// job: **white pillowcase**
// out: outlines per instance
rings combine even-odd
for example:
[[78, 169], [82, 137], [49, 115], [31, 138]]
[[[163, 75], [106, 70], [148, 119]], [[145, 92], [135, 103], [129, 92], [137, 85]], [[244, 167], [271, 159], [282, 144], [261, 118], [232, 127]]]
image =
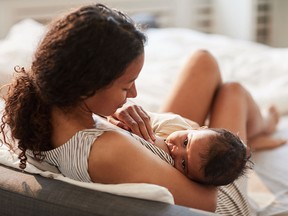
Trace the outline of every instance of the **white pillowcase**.
[[14, 71], [14, 67], [18, 65], [18, 66], [22, 67], [23, 66], [28, 69], [29, 68], [32, 60], [33, 53], [38, 44], [40, 39], [43, 34], [44, 30], [44, 26], [41, 24], [31, 19], [25, 19], [14, 25], [10, 30], [6, 38], [0, 41], [0, 85], [6, 84], [10, 82], [13, 76]]

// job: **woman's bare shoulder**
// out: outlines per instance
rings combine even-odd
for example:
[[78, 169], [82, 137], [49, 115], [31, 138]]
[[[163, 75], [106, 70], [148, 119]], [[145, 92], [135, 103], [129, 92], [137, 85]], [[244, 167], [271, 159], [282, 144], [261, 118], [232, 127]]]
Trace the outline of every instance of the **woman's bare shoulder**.
[[135, 163], [141, 163], [142, 158], [150, 158], [153, 162], [157, 156], [145, 148], [136, 140], [131, 136], [130, 136], [118, 131], [107, 131], [95, 140], [91, 150], [88, 163], [89, 163], [89, 173], [92, 180], [96, 182], [107, 183], [119, 183], [136, 182], [135, 175], [124, 175], [135, 169]]
[[172, 166], [162, 160], [140, 144], [134, 138], [116, 131], [109, 131], [100, 136], [95, 142], [92, 147], [88, 162], [88, 171], [91, 178], [94, 182], [118, 184], [119, 183], [149, 183], [159, 185], [167, 188], [173, 195], [176, 204], [197, 208], [210, 211], [215, 210], [217, 193], [215, 188], [200, 185], [190, 180]]

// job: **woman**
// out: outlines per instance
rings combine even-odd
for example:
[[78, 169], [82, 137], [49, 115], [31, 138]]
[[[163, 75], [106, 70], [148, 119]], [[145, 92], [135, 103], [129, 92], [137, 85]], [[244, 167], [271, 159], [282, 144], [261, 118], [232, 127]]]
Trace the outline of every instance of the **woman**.
[[12, 137], [18, 140], [19, 148], [22, 152], [19, 156], [21, 161], [21, 167], [25, 168], [27, 155], [32, 155], [36, 158], [45, 160], [59, 167], [62, 173], [67, 176], [81, 181], [105, 183], [136, 183], [141, 182], [157, 184], [168, 188], [173, 195], [177, 204], [193, 207], [210, 211], [215, 211], [217, 189], [192, 182], [174, 168], [145, 148], [134, 138], [121, 132], [97, 130], [93, 117], [93, 113], [102, 116], [112, 115], [116, 110], [124, 104], [129, 97], [136, 97], [137, 93], [135, 83], [144, 61], [144, 49], [145, 37], [128, 17], [120, 12], [114, 11], [101, 4], [96, 5], [85, 6], [71, 12], [50, 25], [49, 29], [36, 51], [30, 72], [26, 72], [23, 68], [18, 70], [19, 74], [9, 91], [3, 116], [2, 130], [6, 124], [11, 129]]
[[[100, 4], [82, 7], [53, 22], [36, 51], [31, 70], [26, 72], [23, 67], [17, 70], [19, 75], [10, 87], [6, 100], [6, 104], [1, 127], [3, 133], [6, 126], [10, 128], [12, 137], [18, 140], [18, 147], [22, 151], [19, 156], [21, 163], [21, 168], [25, 168], [27, 155], [46, 161], [57, 166], [65, 176], [82, 181], [104, 183], [150, 183], [160, 185], [169, 189], [177, 204], [210, 211], [215, 211], [217, 199], [217, 188], [209, 186], [201, 185], [191, 181], [166, 162], [150, 151], [139, 144], [139, 139], [123, 130], [106, 129], [112, 125], [101, 126], [102, 117], [119, 114], [116, 110], [123, 106], [128, 98], [136, 97], [137, 93], [135, 83], [143, 65], [145, 36], [137, 29], [132, 21], [125, 15]], [[195, 98], [195, 102], [200, 98], [197, 106], [193, 103], [193, 111], [180, 109], [182, 101], [174, 101], [174, 94], [163, 110], [177, 112], [202, 124], [209, 112], [216, 91], [219, 87], [221, 78], [219, 74], [215, 72], [215, 64], [206, 52], [199, 52], [183, 71], [183, 80], [197, 69], [201, 69], [203, 73], [195, 73], [204, 83], [200, 86], [209, 86], [205, 91], [201, 87]], [[181, 86], [177, 91], [181, 92], [183, 100], [189, 95], [185, 93], [186, 84], [180, 82]], [[139, 114], [146, 122], [149, 118], [145, 112], [138, 109], [137, 116], [131, 116], [137, 119]], [[143, 124], [147, 134], [151, 136], [149, 124]], [[220, 119], [211, 119], [211, 123], [216, 127]], [[245, 140], [245, 128], [241, 129], [241, 134]], [[215, 100], [215, 109], [217, 110], [217, 100]], [[96, 123], [93, 115], [96, 114]], [[125, 119], [121, 122], [127, 124]]]

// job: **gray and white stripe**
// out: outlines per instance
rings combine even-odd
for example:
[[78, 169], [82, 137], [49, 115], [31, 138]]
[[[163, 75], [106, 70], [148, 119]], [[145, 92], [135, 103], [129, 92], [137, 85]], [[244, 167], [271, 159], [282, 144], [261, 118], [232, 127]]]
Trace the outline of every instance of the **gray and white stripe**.
[[[106, 131], [113, 131], [113, 129], [107, 129], [103, 130], [99, 129], [86, 129], [75, 134], [68, 142], [61, 146], [52, 150], [42, 152], [45, 156], [44, 161], [49, 163], [57, 167], [63, 175], [78, 181], [87, 182], [92, 182], [88, 173], [88, 159], [92, 145], [99, 135]], [[170, 155], [161, 149], [150, 143], [138, 136], [129, 132], [130, 135], [144, 146], [160, 157], [160, 158], [173, 166], [174, 162]]]
[[242, 176], [231, 184], [224, 186], [218, 187], [217, 206], [216, 213], [221, 214], [219, 215], [230, 216], [234, 215], [241, 216], [252, 216], [257, 214], [250, 209], [247, 196], [247, 178], [246, 176]]
[[156, 155], [158, 156], [163, 160], [173, 166], [174, 166], [174, 161], [170, 155], [166, 152], [163, 150], [159, 148], [153, 144], [136, 135], [132, 133], [130, 133], [131, 136], [137, 140], [144, 146], [151, 151]]
[[87, 182], [92, 182], [88, 173], [88, 159], [90, 152], [92, 146], [95, 140], [99, 136], [104, 132], [92, 129], [85, 130], [80, 131], [73, 136], [66, 144], [52, 150], [44, 152], [45, 156], [45, 161], [58, 167], [58, 168], [63, 175], [78, 181]]

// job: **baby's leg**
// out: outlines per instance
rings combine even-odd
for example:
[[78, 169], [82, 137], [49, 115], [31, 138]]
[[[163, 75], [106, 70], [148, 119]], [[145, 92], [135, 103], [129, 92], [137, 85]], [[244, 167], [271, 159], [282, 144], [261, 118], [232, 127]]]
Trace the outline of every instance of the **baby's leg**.
[[198, 51], [191, 57], [183, 69], [179, 76], [163, 106], [160, 110], [160, 112], [173, 112], [181, 115], [182, 116], [197, 122], [199, 125], [203, 125], [211, 108], [214, 96], [217, 90], [222, 83], [222, 81], [217, 62], [209, 52], [205, 51]]

